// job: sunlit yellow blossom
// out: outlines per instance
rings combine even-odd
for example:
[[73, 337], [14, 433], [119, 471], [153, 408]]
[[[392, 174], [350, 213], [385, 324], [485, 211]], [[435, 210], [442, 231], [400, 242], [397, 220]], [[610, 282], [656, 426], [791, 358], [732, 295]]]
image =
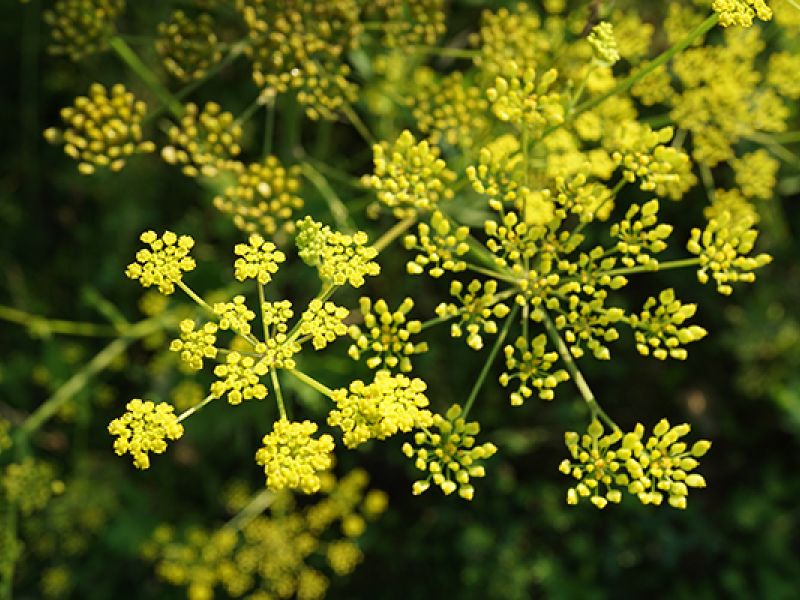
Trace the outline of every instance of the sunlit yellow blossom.
[[274, 275], [278, 270], [278, 265], [286, 260], [285, 254], [276, 248], [275, 244], [266, 240], [258, 234], [250, 234], [247, 244], [237, 244], [233, 252], [241, 258], [237, 258], [234, 265], [236, 278], [241, 282], [249, 278], [255, 279], [262, 285], [269, 283]]
[[280, 490], [286, 488], [299, 490], [307, 494], [316, 493], [320, 487], [319, 472], [329, 469], [333, 463], [332, 453], [334, 448], [333, 438], [326, 434], [316, 438], [312, 437], [317, 430], [317, 425], [307, 420], [300, 423], [282, 419], [275, 422], [271, 433], [263, 437], [263, 446], [256, 454], [256, 462], [264, 467], [267, 478], [267, 487], [274, 490]]
[[128, 452], [132, 457], [134, 466], [140, 469], [147, 469], [150, 465], [149, 452], [160, 454], [166, 451], [167, 445], [167, 440], [178, 440], [183, 434], [183, 427], [179, 422], [172, 405], [162, 402], [157, 404], [150, 401], [143, 401], [139, 399], [133, 399], [126, 405], [127, 411], [120, 417], [112, 421], [108, 427], [109, 433], [117, 438], [114, 443], [114, 450], [120, 456]]
[[414, 445], [407, 443], [403, 445], [403, 452], [410, 458], [414, 458], [416, 468], [429, 474], [426, 479], [419, 480], [414, 483], [412, 490], [415, 496], [425, 492], [432, 483], [441, 488], [446, 495], [458, 491], [459, 496], [471, 501], [475, 491], [470, 479], [486, 476], [483, 461], [496, 453], [497, 449], [492, 443], [476, 444], [475, 436], [481, 431], [478, 422], [466, 422], [460, 405], [453, 405], [443, 418], [440, 414], [434, 415], [431, 428], [414, 434]]
[[371, 439], [385, 439], [399, 432], [407, 432], [414, 428], [430, 426], [433, 417], [427, 407], [429, 402], [425, 394], [427, 386], [421, 379], [410, 379], [402, 375], [392, 375], [386, 371], [379, 371], [372, 383], [366, 384], [359, 380], [353, 381], [347, 389], [334, 390], [333, 399], [337, 407], [328, 415], [328, 424], [342, 428], [343, 440], [347, 447], [353, 448]]
[[126, 275], [132, 279], [139, 280], [143, 287], [148, 287], [156, 285], [161, 293], [167, 295], [172, 294], [175, 289], [175, 283], [181, 282], [183, 273], [193, 270], [197, 264], [189, 254], [194, 245], [194, 240], [191, 236], [183, 235], [179, 237], [171, 231], [167, 231], [159, 238], [154, 231], [146, 231], [139, 236], [141, 241], [149, 245], [150, 249], [139, 250], [136, 255], [136, 262], [129, 264], [126, 270]]

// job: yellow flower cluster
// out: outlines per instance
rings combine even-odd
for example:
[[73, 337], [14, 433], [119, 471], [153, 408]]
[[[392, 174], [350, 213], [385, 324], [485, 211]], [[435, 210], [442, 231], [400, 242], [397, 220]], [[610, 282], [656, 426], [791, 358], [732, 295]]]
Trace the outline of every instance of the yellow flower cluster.
[[780, 162], [771, 156], [768, 151], [762, 148], [732, 160], [730, 164], [734, 170], [736, 182], [744, 196], [750, 198], [759, 198], [767, 200], [773, 197], [774, 189], [777, 183], [777, 175], [780, 168]]
[[251, 327], [250, 322], [255, 318], [256, 314], [247, 307], [245, 297], [240, 294], [234, 297], [232, 302], [216, 303], [213, 306], [213, 311], [217, 316], [219, 320], [219, 328], [223, 330], [232, 330], [242, 336], [248, 336], [251, 332]]
[[604, 67], [610, 67], [620, 60], [620, 56], [614, 31], [613, 25], [607, 21], [603, 21], [594, 27], [586, 39], [592, 48], [593, 57], [597, 64]]
[[302, 313], [299, 329], [301, 335], [310, 337], [315, 350], [321, 350], [338, 337], [346, 335], [349, 327], [344, 323], [350, 312], [347, 308], [341, 307], [329, 301], [324, 302], [318, 299], [314, 299], [310, 302], [307, 310]]
[[505, 317], [510, 311], [509, 307], [500, 301], [496, 294], [498, 285], [496, 280], [490, 280], [483, 283], [475, 278], [466, 287], [466, 291], [463, 283], [457, 280], [452, 281], [450, 287], [450, 294], [459, 300], [460, 307], [453, 303], [441, 303], [436, 307], [435, 312], [440, 319], [458, 317], [458, 322], [451, 324], [451, 337], [462, 337], [466, 331], [466, 344], [475, 350], [483, 349], [483, 340], [482, 333], [493, 335], [498, 331], [495, 319]]
[[256, 399], [261, 400], [267, 396], [267, 387], [260, 382], [260, 377], [268, 373], [268, 367], [264, 361], [257, 361], [252, 357], [232, 350], [225, 357], [225, 363], [217, 365], [214, 369], [214, 375], [219, 379], [211, 385], [211, 393], [217, 398], [227, 395], [228, 402], [233, 405], [238, 405], [244, 400]]
[[126, 0], [58, 0], [51, 9], [45, 10], [44, 19], [51, 29], [52, 42], [48, 48], [49, 52], [56, 55], [65, 55], [77, 62], [90, 55], [107, 49], [108, 39], [117, 32], [113, 21], [125, 10]]
[[692, 447], [679, 440], [689, 433], [691, 427], [687, 424], [672, 426], [663, 418], [654, 428], [651, 436], [643, 443], [644, 427], [638, 423], [633, 432], [623, 434], [618, 428], [605, 436], [602, 424], [596, 420], [592, 421], [585, 435], [567, 431], [565, 440], [573, 460], [565, 459], [559, 467], [560, 471], [575, 478], [579, 483], [568, 491], [567, 502], [576, 505], [581, 497], [588, 497], [595, 506], [602, 509], [610, 502], [619, 503], [622, 498], [621, 486], [645, 504], [660, 505], [666, 497], [670, 506], [682, 509], [686, 508], [689, 488], [705, 487], [706, 483], [702, 475], [691, 473], [700, 463], [695, 459], [703, 456], [711, 446], [710, 442], [703, 440], [694, 443]]
[[385, 300], [379, 298], [374, 304], [370, 298], [363, 297], [358, 301], [363, 319], [363, 328], [353, 324], [349, 329], [349, 333], [355, 343], [350, 346], [348, 353], [351, 358], [358, 360], [366, 353], [374, 354], [365, 360], [368, 367], [374, 369], [382, 368], [391, 370], [396, 368], [403, 372], [412, 371], [411, 356], [424, 353], [429, 349], [426, 342], [412, 343], [411, 336], [421, 332], [421, 322], [417, 320], [407, 320], [407, 316], [415, 304], [411, 298], [405, 298], [396, 311], [390, 310]]
[[637, 350], [644, 356], [651, 355], [660, 360], [664, 360], [668, 357], [683, 360], [687, 357], [687, 350], [681, 346], [704, 338], [708, 333], [705, 329], [696, 325], [682, 327], [686, 320], [694, 316], [697, 309], [696, 304], [684, 304], [676, 297], [673, 289], [669, 288], [662, 291], [657, 298], [651, 297], [646, 300], [641, 313], [630, 315], [629, 323], [634, 330]]
[[232, 216], [234, 224], [239, 228], [248, 232], [257, 231], [273, 235], [281, 226], [288, 231], [294, 230], [294, 224], [291, 219], [294, 211], [302, 208], [305, 202], [298, 194], [300, 187], [300, 166], [284, 167], [275, 156], [269, 155], [261, 162], [249, 164], [246, 168], [237, 169], [235, 183], [226, 187], [222, 194], [215, 196], [213, 202], [216, 209]]
[[343, 285], [348, 282], [352, 287], [361, 287], [365, 282], [365, 276], [377, 276], [381, 269], [373, 259], [377, 257], [378, 251], [368, 244], [368, 235], [361, 231], [351, 235], [343, 234], [319, 223], [308, 217], [296, 223], [298, 231], [295, 240], [301, 259], [310, 266], [316, 267], [320, 277], [324, 282], [335, 285]]
[[63, 493], [65, 488], [63, 482], [57, 479], [53, 465], [31, 457], [27, 457], [18, 462], [7, 464], [0, 480], [5, 498], [16, 506], [24, 516], [28, 516], [45, 508], [53, 496]]
[[147, 469], [150, 465], [149, 452], [160, 454], [166, 451], [168, 440], [178, 440], [183, 434], [184, 430], [177, 417], [174, 413], [174, 407], [168, 403], [162, 402], [157, 404], [151, 401], [143, 401], [139, 399], [132, 399], [126, 406], [127, 411], [120, 417], [113, 420], [108, 427], [109, 433], [117, 438], [114, 442], [114, 449], [118, 456], [128, 453], [132, 456], [134, 466], [140, 469]]
[[503, 65], [500, 76], [496, 77], [493, 87], [487, 88], [487, 94], [493, 114], [501, 121], [508, 122], [521, 129], [525, 129], [536, 135], [548, 127], [564, 123], [565, 109], [561, 94], [549, 90], [558, 78], [558, 70], [550, 69], [537, 78], [536, 71], [531, 66], [523, 69], [515, 61], [508, 61]]
[[[185, 587], [189, 600], [209, 600], [219, 592], [231, 597], [245, 597], [251, 600], [265, 600], [294, 597], [305, 600], [321, 598], [329, 585], [326, 576], [310, 566], [327, 563], [335, 574], [347, 574], [361, 561], [361, 553], [351, 539], [362, 535], [365, 526], [364, 517], [373, 518], [385, 509], [385, 494], [377, 490], [366, 490], [368, 479], [363, 470], [354, 469], [338, 482], [330, 473], [319, 473], [321, 498], [311, 503], [304, 499], [302, 508], [288, 491], [275, 493], [263, 490], [256, 495], [240, 484], [236, 507], [228, 506], [237, 512], [268, 494], [272, 494], [270, 506], [264, 513], [247, 519], [241, 527], [225, 525], [211, 532], [193, 527], [178, 535], [171, 526], [160, 525], [143, 548], [144, 557], [155, 562], [157, 577], [171, 584]], [[341, 524], [341, 532], [333, 530], [336, 524]]]
[[249, 32], [250, 43], [248, 51], [252, 61], [253, 80], [263, 89], [272, 88], [281, 93], [291, 90], [297, 92], [297, 100], [306, 107], [306, 114], [311, 118], [335, 119], [337, 110], [357, 99], [358, 87], [348, 79], [350, 68], [343, 61], [344, 53], [356, 47], [362, 30], [359, 20], [359, 9], [355, 0], [331, 0], [324, 2], [304, 0], [236, 0], [236, 8], [241, 13]]
[[441, 200], [452, 198], [453, 192], [449, 185], [456, 179], [456, 174], [448, 169], [444, 160], [440, 158], [440, 150], [425, 140], [418, 143], [410, 131], [404, 130], [393, 144], [377, 144], [373, 146], [374, 175], [365, 175], [362, 179], [363, 184], [376, 190], [378, 199], [393, 210], [396, 217], [401, 218], [412, 216], [418, 211], [429, 211], [436, 207]]
[[241, 151], [242, 126], [236, 122], [232, 113], [223, 110], [217, 102], [207, 102], [201, 111], [195, 103], [186, 104], [178, 125], [170, 125], [167, 132], [170, 143], [162, 148], [162, 157], [167, 163], [182, 165], [182, 172], [189, 177], [205, 176], [214, 177], [222, 170], [238, 171], [242, 168], [241, 164], [233, 160]]
[[233, 250], [238, 257], [234, 264], [236, 280], [243, 281], [250, 279], [256, 279], [260, 285], [266, 285], [272, 280], [272, 276], [278, 271], [278, 265], [286, 260], [285, 254], [276, 248], [275, 244], [265, 240], [260, 234], [250, 234], [247, 244], [237, 244]]
[[671, 116], [679, 127], [692, 131], [693, 155], [694, 160], [707, 162], [711, 167], [734, 156], [733, 146], [742, 138], [757, 132], [776, 132], [785, 130], [789, 111], [783, 100], [772, 88], [760, 85], [762, 77], [755, 64], [757, 55], [764, 46], [757, 29], [726, 31], [725, 46], [706, 46], [690, 49], [676, 56], [673, 62], [673, 69], [679, 80], [683, 91], [673, 96]]
[[440, 36], [444, 34], [446, 30], [445, 0], [374, 0], [365, 5], [362, 19], [370, 21], [382, 21], [382, 45], [387, 47], [404, 49], [414, 45], [434, 45]]
[[275, 302], [264, 302], [262, 309], [262, 313], [267, 336], [266, 342], [257, 345], [256, 349], [263, 357], [262, 362], [270, 369], [294, 369], [296, 365], [293, 356], [301, 350], [300, 343], [287, 335], [288, 327], [287, 323], [294, 315], [291, 302], [287, 300]]
[[423, 494], [432, 484], [440, 487], [445, 494], [449, 495], [456, 491], [463, 499], [472, 500], [475, 491], [470, 479], [486, 476], [482, 462], [496, 453], [497, 449], [492, 443], [476, 444], [475, 436], [480, 432], [480, 425], [476, 422], [467, 422], [462, 414], [462, 408], [456, 404], [449, 409], [444, 417], [437, 414], [433, 416], [433, 422], [431, 428], [414, 434], [414, 445], [406, 442], [403, 446], [403, 453], [410, 458], [414, 458], [416, 468], [428, 474], [427, 478], [413, 483], [412, 490], [415, 495]]
[[548, 38], [547, 32], [543, 31], [541, 19], [529, 4], [520, 2], [515, 5], [513, 12], [504, 7], [494, 12], [488, 9], [483, 11], [480, 32], [471, 36], [470, 40], [474, 46], [480, 46], [480, 53], [474, 62], [480, 69], [485, 82], [491, 82], [503, 69], [505, 64], [512, 60], [525, 67], [534, 66], [546, 55], [551, 48], [552, 43]]
[[698, 281], [705, 284], [713, 278], [718, 292], [725, 295], [731, 294], [733, 290], [731, 283], [740, 282], [751, 282], [755, 280], [754, 270], [771, 262], [771, 256], [764, 254], [749, 256], [755, 245], [758, 235], [757, 230], [753, 229], [754, 222], [753, 218], [736, 219], [736, 214], [727, 209], [718, 210], [715, 217], [710, 219], [705, 229], [693, 228], [687, 247], [688, 251], [700, 258], [700, 267], [697, 272]]
[[414, 93], [409, 95], [408, 102], [412, 107], [412, 114], [420, 131], [427, 135], [432, 145], [444, 143], [466, 149], [472, 148], [478, 139], [486, 135], [490, 123], [487, 117], [488, 103], [479, 87], [466, 83], [462, 71], [454, 71], [441, 77], [428, 67], [420, 67], [414, 73]]
[[423, 274], [427, 268], [430, 275], [435, 278], [441, 277], [447, 271], [457, 273], [466, 269], [466, 263], [461, 257], [469, 252], [469, 246], [466, 240], [469, 235], [469, 228], [465, 226], [458, 226], [454, 224], [441, 212], [437, 210], [430, 216], [430, 223], [422, 222], [418, 224], [418, 233], [405, 236], [403, 242], [406, 250], [414, 250], [418, 252], [413, 261], [407, 262], [407, 270], [409, 274]]
[[316, 493], [320, 488], [319, 473], [331, 469], [333, 462], [332, 454], [334, 447], [333, 437], [326, 434], [315, 439], [313, 435], [317, 430], [317, 425], [311, 421], [291, 422], [284, 419], [275, 422], [271, 433], [263, 437], [263, 446], [256, 454], [256, 462], [264, 467], [267, 478], [267, 487], [272, 490], [295, 489], [307, 494]]
[[127, 158], [136, 154], [153, 152], [156, 148], [153, 142], [143, 140], [141, 124], [147, 110], [146, 104], [138, 99], [121, 84], [114, 84], [109, 91], [101, 84], [95, 83], [90, 86], [88, 95], [76, 97], [72, 106], [63, 108], [60, 115], [66, 129], [49, 128], [43, 133], [48, 142], [55, 144], [64, 144], [64, 153], [79, 162], [78, 171], [85, 175], [93, 174], [98, 167], [105, 167], [117, 172], [125, 166]]
[[622, 167], [625, 179], [630, 182], [640, 179], [640, 188], [645, 191], [653, 191], [660, 196], [668, 196], [675, 200], [679, 199], [698, 182], [692, 171], [692, 164], [686, 153], [671, 146], [664, 145], [672, 139], [673, 129], [669, 126], [654, 132], [648, 125], [633, 121], [625, 121], [605, 141], [606, 147], [611, 151], [611, 155], [616, 164]]
[[182, 10], [176, 10], [171, 15], [169, 21], [159, 23], [157, 30], [158, 36], [154, 45], [167, 71], [182, 82], [202, 78], [210, 68], [222, 60], [221, 44], [214, 30], [215, 24], [214, 18], [209, 13], [201, 13], [194, 20]]
[[657, 260], [653, 255], [663, 252], [667, 247], [666, 239], [672, 232], [673, 226], [658, 222], [659, 201], [654, 198], [643, 205], [632, 204], [626, 213], [624, 219], [612, 225], [610, 232], [612, 237], [617, 238], [616, 249], [622, 256], [620, 260], [627, 267], [638, 265], [656, 269], [658, 264]]
[[126, 270], [126, 276], [131, 279], [139, 280], [144, 288], [156, 285], [162, 294], [169, 295], [175, 291], [175, 284], [182, 281], [183, 272], [194, 270], [196, 264], [193, 258], [188, 255], [194, 244], [194, 240], [191, 236], [183, 235], [179, 237], [171, 231], [167, 231], [159, 238], [154, 231], [149, 230], [141, 234], [140, 240], [150, 246], [150, 250], [146, 249], [139, 250], [136, 255], [136, 262], [129, 264]]
[[337, 406], [328, 416], [329, 425], [342, 428], [343, 434], [343, 442], [349, 448], [354, 448], [371, 439], [383, 440], [399, 432], [408, 432], [415, 428], [429, 427], [433, 422], [431, 413], [427, 408], [429, 402], [425, 392], [427, 385], [419, 378], [410, 379], [402, 375], [393, 375], [386, 371], [378, 371], [372, 383], [366, 384], [360, 380], [353, 381], [347, 389], [343, 388], [334, 390], [332, 397]]
[[174, 339], [171, 343], [169, 349], [174, 352], [179, 352], [182, 361], [194, 370], [201, 370], [203, 366], [203, 359], [208, 358], [212, 359], [216, 358], [218, 350], [215, 346], [218, 327], [216, 323], [206, 322], [200, 329], [196, 329], [196, 322], [191, 319], [184, 319], [179, 323], [180, 339]]
[[518, 380], [517, 390], [510, 394], [510, 402], [512, 406], [520, 406], [536, 392], [540, 399], [549, 401], [554, 399], [554, 390], [558, 384], [567, 381], [570, 377], [564, 369], [553, 370], [553, 366], [558, 359], [558, 353], [554, 351], [547, 351], [547, 338], [545, 334], [540, 334], [529, 341], [523, 336], [518, 337], [514, 344], [504, 346], [504, 352], [507, 371], [502, 373], [499, 380], [502, 386], [506, 387], [514, 381]]
[[779, 94], [789, 99], [794, 100], [800, 99], [800, 81], [796, 75], [800, 68], [800, 55], [789, 52], [776, 52], [770, 55], [767, 76], [767, 82], [777, 90]]
[[724, 27], [735, 26], [748, 27], [752, 26], [754, 17], [764, 21], [768, 21], [772, 19], [773, 14], [765, 0], [713, 0], [712, 5], [712, 9], [720, 15], [720, 24]]

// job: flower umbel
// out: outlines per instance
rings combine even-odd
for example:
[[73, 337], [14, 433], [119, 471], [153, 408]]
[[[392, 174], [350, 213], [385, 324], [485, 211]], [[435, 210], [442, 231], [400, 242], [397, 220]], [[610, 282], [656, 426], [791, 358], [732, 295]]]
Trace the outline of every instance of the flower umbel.
[[174, 412], [174, 407], [166, 402], [156, 403], [133, 398], [126, 406], [127, 411], [119, 418], [113, 420], [108, 427], [109, 434], [117, 437], [114, 443], [114, 450], [120, 456], [128, 452], [132, 457], [134, 466], [140, 469], [147, 469], [150, 465], [149, 452], [160, 454], [166, 451], [167, 445], [167, 440], [178, 440], [183, 434], [183, 428]]
[[[430, 473], [426, 479], [416, 481], [411, 489], [416, 496], [423, 493], [433, 484], [439, 486], [447, 496], [458, 490], [459, 496], [468, 500], [472, 499], [475, 491], [470, 480], [486, 475], [482, 462], [496, 453], [497, 449], [492, 443], [476, 444], [475, 436], [480, 432], [480, 425], [476, 422], [467, 422], [462, 414], [462, 408], [456, 404], [449, 409], [444, 417], [438, 414], [434, 415], [430, 431], [426, 429], [414, 434], [414, 445], [406, 442], [403, 447], [404, 454], [410, 458], [415, 458], [415, 465], [418, 469]], [[433, 433], [434, 428], [439, 432]]]
[[276, 491], [286, 488], [295, 489], [311, 495], [320, 489], [320, 473], [331, 468], [333, 464], [332, 452], [334, 448], [333, 438], [326, 434], [316, 438], [312, 437], [317, 430], [317, 425], [311, 421], [291, 422], [284, 419], [275, 422], [272, 432], [263, 438], [263, 446], [256, 454], [256, 462], [264, 467], [267, 478], [267, 487]]
[[136, 253], [136, 262], [129, 264], [126, 270], [126, 275], [132, 279], [138, 279], [144, 288], [156, 285], [162, 294], [169, 295], [175, 291], [175, 283], [181, 282], [183, 273], [193, 270], [196, 265], [195, 260], [188, 254], [194, 245], [194, 240], [191, 236], [183, 235], [179, 237], [171, 231], [167, 231], [159, 238], [155, 232], [150, 230], [141, 234], [140, 240], [149, 245], [150, 249], [143, 249]]

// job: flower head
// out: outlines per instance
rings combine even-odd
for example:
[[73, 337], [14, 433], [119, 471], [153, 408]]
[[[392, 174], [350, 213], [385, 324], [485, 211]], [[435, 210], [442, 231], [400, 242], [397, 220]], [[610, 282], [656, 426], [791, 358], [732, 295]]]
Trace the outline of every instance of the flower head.
[[316, 493], [320, 488], [320, 472], [330, 469], [333, 463], [332, 453], [334, 448], [333, 438], [326, 434], [314, 439], [313, 435], [317, 430], [317, 425], [311, 421], [291, 422], [284, 418], [274, 423], [272, 432], [263, 438], [263, 446], [256, 452], [256, 462], [264, 467], [267, 478], [267, 487], [275, 491], [287, 488], [299, 490], [307, 494]]
[[399, 432], [407, 432], [414, 428], [430, 426], [433, 417], [427, 408], [429, 401], [425, 393], [427, 386], [421, 379], [410, 379], [402, 375], [392, 375], [386, 371], [379, 371], [372, 383], [366, 384], [359, 380], [352, 382], [348, 388], [335, 390], [333, 396], [337, 408], [331, 411], [328, 417], [328, 424], [342, 428], [343, 440], [347, 447], [353, 448], [371, 439], [385, 439]]
[[275, 156], [269, 155], [262, 162], [252, 163], [236, 171], [234, 182], [226, 187], [220, 195], [215, 196], [213, 203], [218, 210], [231, 216], [235, 225], [244, 231], [271, 234], [282, 228], [288, 231], [294, 231], [293, 213], [304, 206], [304, 201], [298, 194], [300, 187], [300, 166], [284, 167]]
[[415, 465], [419, 470], [430, 473], [427, 478], [415, 482], [412, 489], [415, 495], [421, 494], [433, 484], [440, 487], [446, 496], [458, 490], [459, 496], [468, 500], [473, 498], [475, 490], [471, 483], [471, 478], [478, 478], [486, 475], [482, 462], [496, 453], [497, 449], [491, 442], [477, 445], [475, 437], [480, 431], [480, 425], [476, 422], [467, 422], [463, 416], [461, 407], [456, 404], [449, 409], [444, 417], [438, 414], [434, 415], [431, 429], [417, 432], [414, 437], [414, 444], [405, 443], [402, 451], [410, 458], [415, 458]]
[[56, 55], [65, 55], [77, 62], [85, 57], [107, 49], [109, 39], [117, 31], [113, 21], [125, 10], [126, 0], [58, 0], [50, 10], [45, 11], [44, 19], [51, 29], [52, 42], [48, 48], [49, 52]]
[[255, 279], [262, 285], [269, 283], [274, 275], [278, 270], [278, 265], [285, 261], [286, 257], [284, 253], [277, 249], [274, 243], [267, 241], [261, 236], [257, 234], [251, 234], [247, 244], [236, 244], [234, 251], [240, 257], [235, 262], [235, 276], [240, 282], [250, 278]]
[[456, 178], [456, 174], [448, 169], [444, 160], [439, 157], [440, 151], [437, 147], [424, 140], [418, 143], [410, 131], [404, 130], [393, 145], [385, 144], [376, 144], [373, 148], [374, 175], [365, 175], [362, 182], [367, 186], [377, 190], [378, 199], [393, 210], [396, 217], [403, 218], [413, 215], [417, 211], [428, 211], [435, 207], [440, 200], [452, 198], [454, 192], [448, 187]]
[[592, 49], [594, 58], [599, 65], [608, 67], [613, 65], [620, 60], [620, 54], [617, 48], [617, 44], [612, 24], [608, 22], [604, 21], [595, 26], [586, 38]]
[[222, 60], [221, 44], [214, 30], [215, 20], [209, 13], [202, 13], [193, 19], [181, 10], [175, 10], [168, 21], [158, 24], [158, 36], [154, 45], [167, 71], [179, 80], [186, 81], [202, 78], [210, 68]]
[[183, 235], [179, 237], [171, 231], [167, 231], [159, 238], [154, 231], [149, 230], [141, 234], [140, 240], [149, 245], [150, 249], [143, 249], [136, 253], [136, 262], [129, 264], [126, 270], [126, 275], [132, 279], [138, 279], [144, 288], [156, 285], [161, 293], [167, 295], [172, 294], [175, 289], [175, 283], [181, 282], [183, 273], [193, 270], [196, 265], [195, 260], [188, 254], [194, 245], [194, 240], [191, 236]]
[[138, 99], [121, 84], [116, 84], [109, 90], [101, 84], [95, 83], [90, 86], [88, 95], [76, 97], [73, 106], [63, 108], [60, 115], [65, 127], [63, 131], [56, 128], [47, 129], [44, 133], [46, 140], [55, 144], [62, 143], [66, 154], [79, 162], [78, 169], [84, 175], [93, 174], [98, 167], [105, 167], [117, 172], [125, 166], [127, 158], [136, 154], [153, 152], [156, 148], [153, 142], [144, 140], [141, 125], [147, 110], [146, 104]]
[[374, 354], [366, 362], [367, 366], [374, 369], [382, 368], [395, 369], [405, 372], [412, 371], [410, 356], [426, 352], [428, 347], [426, 342], [412, 343], [410, 337], [421, 332], [421, 322], [417, 320], [408, 320], [407, 315], [414, 306], [412, 298], [406, 298], [394, 312], [390, 310], [385, 300], [379, 299], [373, 304], [372, 300], [363, 296], [360, 300], [360, 306], [363, 319], [363, 328], [357, 325], [351, 326], [349, 332], [355, 343], [351, 345], [348, 354], [355, 360], [359, 360], [364, 353]]
[[191, 319], [185, 319], [179, 324], [180, 338], [172, 341], [169, 347], [171, 351], [180, 353], [181, 360], [194, 370], [201, 370], [203, 366], [203, 359], [210, 358], [216, 358], [217, 354], [216, 342], [217, 324], [208, 321], [199, 329], [195, 329], [196, 325], [195, 321]]
[[239, 352], [233, 351], [226, 355], [225, 363], [217, 365], [213, 371], [218, 380], [211, 385], [211, 393], [217, 398], [227, 395], [228, 402], [233, 405], [238, 405], [244, 400], [256, 399], [261, 400], [267, 396], [267, 387], [260, 382], [260, 377], [268, 373], [268, 368], [264, 361], [256, 361], [252, 356], [242, 356]]
[[305, 219], [297, 222], [298, 232], [295, 241], [301, 258], [305, 263], [318, 269], [319, 275], [324, 282], [336, 285], [343, 285], [347, 283], [354, 287], [361, 287], [365, 282], [365, 276], [376, 276], [380, 271], [380, 266], [373, 260], [378, 254], [376, 249], [368, 245], [368, 235], [361, 231], [349, 235], [334, 231], [306, 216]]
[[120, 456], [128, 452], [132, 457], [134, 466], [140, 469], [147, 469], [150, 465], [149, 452], [160, 454], [166, 451], [167, 445], [166, 440], [178, 440], [183, 434], [183, 428], [174, 412], [174, 407], [168, 403], [162, 402], [157, 404], [151, 401], [143, 401], [139, 399], [133, 399], [126, 405], [127, 411], [119, 418], [113, 420], [108, 427], [109, 434], [117, 437], [114, 443], [114, 450]]

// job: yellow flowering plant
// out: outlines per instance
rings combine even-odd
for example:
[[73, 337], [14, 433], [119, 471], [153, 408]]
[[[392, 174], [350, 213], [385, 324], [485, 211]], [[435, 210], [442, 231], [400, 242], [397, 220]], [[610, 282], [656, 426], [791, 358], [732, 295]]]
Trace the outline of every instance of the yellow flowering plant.
[[[336, 480], [335, 466], [394, 437], [417, 472], [407, 485], [414, 496], [436, 487], [445, 495], [472, 501], [505, 449], [472, 410], [493, 410], [491, 423], [515, 424], [524, 405], [581, 400], [575, 431], [562, 432], [567, 458], [551, 466], [573, 480], [563, 486], [567, 505], [588, 501], [600, 510], [627, 497], [642, 504], [686, 508], [690, 491], [706, 487], [701, 461], [712, 442], [690, 437], [691, 425], [660, 420], [651, 427], [609, 414], [584, 375], [584, 364], [611, 361], [615, 343], [626, 338], [641, 357], [681, 361], [709, 332], [695, 321], [703, 306], [699, 284], [727, 297], [772, 261], [758, 245], [759, 208], [773, 198], [781, 170], [800, 165], [782, 137], [797, 114], [799, 53], [790, 24], [767, 23], [792, 7], [761, 0], [702, 0], [648, 9], [646, 19], [636, 2], [521, 2], [484, 10], [468, 35], [448, 36], [448, 4], [439, 0], [190, 2], [165, 16], [153, 33], [154, 65], [117, 30], [126, 2], [58, 0], [44, 18], [51, 28], [52, 52], [79, 61], [109, 51], [138, 79], [137, 85], [95, 83], [60, 112], [61, 125], [43, 132], [89, 177], [119, 171], [135, 160], [161, 161], [184, 175], [235, 234], [222, 291], [196, 287], [219, 247], [219, 231], [143, 232], [140, 248], [120, 271], [146, 289], [147, 319], [110, 332], [126, 344], [143, 338], [186, 375], [172, 392], [158, 385], [128, 401], [107, 427], [115, 451], [143, 470], [179, 445], [201, 411], [219, 416], [264, 403], [257, 425], [262, 443], [251, 450], [265, 487], [231, 503], [234, 515], [222, 528], [158, 528], [143, 550], [159, 577], [201, 600], [222, 589], [235, 598], [321, 598], [329, 584], [317, 563], [342, 576], [362, 560], [358, 541], [366, 521], [386, 508], [381, 491], [366, 492], [366, 475], [356, 468]], [[433, 342], [433, 327], [482, 357], [472, 387], [457, 402], [426, 381], [426, 354], [449, 352]], [[24, 458], [6, 467], [4, 497], [23, 514], [40, 510], [61, 488], [50, 468]], [[366, 155], [334, 165], [314, 158], [299, 129], [306, 119], [328, 138], [353, 128]], [[252, 102], [242, 111], [231, 110], [229, 94], [195, 94], [237, 61], [246, 63]], [[58, 394], [17, 428], [0, 419], [0, 454], [17, 449], [65, 403]], [[694, 271], [699, 286], [681, 288], [658, 275], [677, 269]], [[313, 373], [314, 355], [323, 352], [345, 371]], [[689, 229], [676, 227], [676, 210], [697, 216]], [[499, 384], [504, 402], [485, 393], [491, 377]], [[26, 463], [34, 496], [20, 496]], [[393, 263], [403, 263], [404, 284], [391, 281]], [[114, 358], [103, 354], [91, 371], [104, 370]], [[280, 559], [265, 561], [257, 555], [268, 551]], [[336, 523], [341, 535], [323, 537]], [[184, 293], [192, 307], [172, 299]]]

